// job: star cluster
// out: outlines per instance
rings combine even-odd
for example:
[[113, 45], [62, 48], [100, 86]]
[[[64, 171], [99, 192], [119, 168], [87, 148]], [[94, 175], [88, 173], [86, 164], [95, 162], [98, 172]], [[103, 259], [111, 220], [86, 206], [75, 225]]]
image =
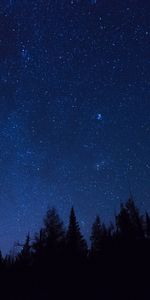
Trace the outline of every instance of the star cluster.
[[82, 230], [88, 237], [92, 220], [96, 214], [100, 214], [104, 220], [108, 221], [112, 218], [121, 201], [126, 200], [129, 194], [130, 186], [139, 206], [149, 210], [150, 146], [150, 97], [149, 93], [150, 83], [149, 79], [150, 65], [149, 47], [150, 43], [150, 6], [148, 1], [113, 1], [63, 0], [21, 0], [8, 1], [4, 0], [0, 4], [0, 159], [0, 234], [1, 248], [5, 253], [11, 247], [14, 241], [23, 239], [28, 231], [33, 232], [38, 229], [48, 206], [55, 206], [62, 216], [66, 225], [71, 204], [75, 207]]

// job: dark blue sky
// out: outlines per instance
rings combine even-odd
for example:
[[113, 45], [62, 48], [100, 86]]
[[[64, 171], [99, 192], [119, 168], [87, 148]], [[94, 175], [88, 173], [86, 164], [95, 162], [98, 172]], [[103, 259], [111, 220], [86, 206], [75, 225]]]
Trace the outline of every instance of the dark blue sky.
[[149, 1], [121, 1], [53, 0], [14, 0], [10, 1], [0, 0], [0, 7], [0, 248], [5, 252], [9, 250], [15, 240], [23, 240], [28, 230], [32, 233], [40, 227], [44, 215], [48, 206], [55, 206], [66, 223], [71, 205], [74, 205], [83, 232], [88, 236], [91, 224], [96, 214], [100, 214], [103, 220], [107, 221], [112, 219], [121, 201], [125, 201], [129, 195], [130, 185], [139, 208], [150, 210], [150, 59], [150, 6]]

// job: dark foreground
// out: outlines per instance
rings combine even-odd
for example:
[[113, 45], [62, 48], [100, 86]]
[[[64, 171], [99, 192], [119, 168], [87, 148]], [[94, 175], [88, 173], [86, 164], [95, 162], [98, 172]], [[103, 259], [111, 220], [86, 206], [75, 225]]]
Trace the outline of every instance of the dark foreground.
[[82, 262], [74, 264], [70, 261], [70, 265], [65, 265], [57, 266], [52, 264], [46, 266], [48, 267], [32, 270], [10, 270], [1, 274], [1, 299], [27, 300], [32, 299], [80, 299], [139, 299], [150, 299], [150, 275], [149, 277], [150, 264], [146, 257], [141, 259], [140, 255], [128, 258], [124, 256], [111, 259], [107, 256], [100, 261], [88, 263]]
[[129, 199], [125, 205], [121, 205], [121, 209], [115, 219], [115, 223], [106, 227], [97, 215], [92, 227], [91, 240], [91, 247], [88, 248], [85, 240], [81, 233], [73, 207], [70, 216], [69, 225], [67, 231], [64, 229], [63, 224], [54, 208], [49, 210], [44, 220], [44, 227], [31, 239], [28, 234], [26, 240], [23, 245], [18, 244], [19, 250], [16, 255], [10, 255], [5, 258], [0, 258], [0, 299], [21, 300], [79, 299], [126, 300], [135, 299], [145, 300], [150, 299], [150, 218], [148, 214], [141, 216], [135, 205], [133, 200]]

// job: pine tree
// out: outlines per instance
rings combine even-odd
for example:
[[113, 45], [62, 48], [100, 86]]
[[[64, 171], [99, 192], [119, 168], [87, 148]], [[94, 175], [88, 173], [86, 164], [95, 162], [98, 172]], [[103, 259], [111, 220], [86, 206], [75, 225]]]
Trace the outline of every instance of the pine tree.
[[54, 208], [50, 209], [49, 209], [44, 220], [44, 227], [43, 232], [45, 240], [45, 244], [48, 249], [52, 251], [55, 250], [60, 247], [64, 242], [65, 237], [65, 233], [63, 223], [60, 219], [59, 216]]
[[117, 231], [122, 238], [129, 239], [140, 239], [144, 237], [143, 221], [143, 217], [141, 216], [140, 216], [138, 208], [136, 207], [134, 202], [133, 199], [130, 198], [125, 205], [125, 207], [122, 203], [121, 206], [120, 213], [116, 217], [116, 221]]
[[20, 245], [22, 248], [21, 252], [19, 254], [17, 259], [22, 266], [26, 266], [27, 267], [31, 262], [31, 250], [30, 239], [30, 235], [29, 232], [26, 238], [25, 243], [22, 245]]
[[98, 253], [100, 251], [101, 247], [101, 238], [100, 240], [101, 232], [102, 225], [100, 219], [100, 218], [101, 217], [97, 216], [95, 221], [92, 226], [92, 231], [90, 239], [91, 241], [91, 249], [92, 253]]
[[93, 222], [91, 236], [90, 238], [91, 242], [91, 253], [96, 256], [97, 255], [101, 253], [104, 249], [106, 245], [106, 242], [108, 242], [109, 237], [111, 233], [112, 232], [108, 233], [106, 226], [103, 224], [102, 224], [99, 216], [97, 216], [94, 223]]
[[76, 219], [76, 215], [75, 214], [73, 206], [71, 209], [69, 223], [66, 239], [67, 241], [67, 249], [68, 249], [70, 254], [77, 255], [83, 255], [83, 256], [87, 254], [87, 245], [85, 240], [82, 235], [80, 231], [80, 228], [78, 223]]
[[121, 206], [120, 211], [118, 215], [116, 215], [116, 224], [118, 236], [124, 239], [128, 239], [130, 235], [130, 228], [131, 226], [129, 214], [127, 210], [126, 209], [122, 203]]
[[43, 254], [43, 253], [45, 246], [46, 241], [44, 231], [42, 228], [39, 233], [35, 234], [34, 242], [33, 242], [32, 246], [35, 256], [42, 256]]

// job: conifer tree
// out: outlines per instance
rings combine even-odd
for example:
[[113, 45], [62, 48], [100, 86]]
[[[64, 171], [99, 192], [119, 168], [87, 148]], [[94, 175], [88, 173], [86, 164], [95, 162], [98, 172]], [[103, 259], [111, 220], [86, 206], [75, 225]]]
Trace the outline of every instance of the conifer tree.
[[106, 245], [107, 240], [108, 242], [109, 236], [106, 226], [101, 222], [101, 221], [99, 216], [97, 216], [94, 223], [93, 222], [91, 236], [90, 238], [91, 242], [91, 253], [94, 255], [100, 254], [101, 251], [105, 249], [104, 248]]
[[101, 232], [102, 225], [100, 219], [100, 218], [101, 217], [97, 216], [95, 221], [92, 226], [92, 231], [90, 239], [91, 241], [91, 251], [94, 253], [98, 253], [100, 251], [101, 247], [101, 238], [100, 240]]
[[45, 242], [46, 247], [50, 248], [49, 249], [49, 250], [53, 250], [59, 247], [64, 243], [65, 233], [63, 223], [60, 219], [60, 218], [55, 209], [56, 208], [51, 208], [53, 209], [49, 209], [44, 220], [44, 227], [43, 231]]
[[85, 240], [82, 235], [80, 231], [80, 228], [78, 223], [76, 219], [76, 215], [75, 214], [73, 206], [71, 209], [69, 223], [66, 240], [67, 240], [67, 247], [70, 253], [70, 254], [81, 255], [86, 255], [87, 253], [87, 245]]
[[18, 259], [17, 260], [22, 264], [20, 265], [25, 266], [27, 267], [31, 262], [31, 252], [30, 237], [29, 232], [26, 238], [25, 243], [23, 245], [19, 245], [22, 246], [22, 249], [18, 256]]
[[32, 247], [35, 255], [38, 256], [42, 256], [44, 251], [46, 241], [44, 232], [43, 228], [42, 228], [39, 233], [35, 234], [34, 243], [33, 241]]
[[139, 211], [134, 202], [133, 199], [130, 198], [125, 205], [121, 204], [121, 207], [120, 212], [116, 217], [116, 221], [117, 231], [119, 235], [123, 238], [128, 239], [140, 239], [144, 237], [143, 221], [143, 217], [139, 214]]

